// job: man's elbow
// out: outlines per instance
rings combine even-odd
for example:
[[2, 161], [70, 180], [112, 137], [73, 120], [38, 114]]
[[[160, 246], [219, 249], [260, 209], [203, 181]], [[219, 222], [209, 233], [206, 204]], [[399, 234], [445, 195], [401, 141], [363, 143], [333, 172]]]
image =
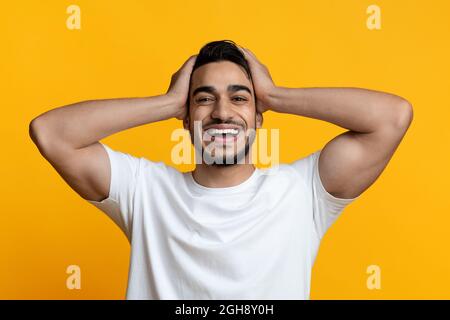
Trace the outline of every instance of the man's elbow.
[[393, 124], [396, 130], [406, 131], [409, 127], [412, 122], [413, 118], [413, 108], [411, 103], [407, 100], [402, 98], [400, 102], [395, 106], [396, 110], [394, 114], [394, 119]]
[[35, 117], [29, 124], [29, 135], [34, 144], [36, 145], [41, 153], [43, 153], [46, 148], [48, 144], [48, 138], [46, 134], [45, 135], [46, 127], [45, 120], [40, 117]]
[[33, 142], [36, 144], [38, 143], [38, 127], [39, 117], [35, 117], [29, 124], [29, 135]]

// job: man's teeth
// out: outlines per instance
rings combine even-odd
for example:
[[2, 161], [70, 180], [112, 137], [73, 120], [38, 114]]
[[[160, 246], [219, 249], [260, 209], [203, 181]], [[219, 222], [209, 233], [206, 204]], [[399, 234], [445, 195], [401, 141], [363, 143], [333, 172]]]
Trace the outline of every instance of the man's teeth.
[[210, 136], [214, 136], [221, 135], [225, 134], [236, 135], [240, 132], [239, 131], [238, 129], [217, 129], [211, 128], [213, 129], [208, 129], [207, 132]]

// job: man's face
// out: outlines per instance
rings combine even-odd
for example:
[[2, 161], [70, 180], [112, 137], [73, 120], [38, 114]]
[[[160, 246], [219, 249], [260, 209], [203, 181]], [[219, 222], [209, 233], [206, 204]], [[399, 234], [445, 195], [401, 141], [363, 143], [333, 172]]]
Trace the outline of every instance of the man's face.
[[[254, 137], [255, 130], [261, 126], [262, 118], [261, 114], [256, 114], [253, 86], [243, 69], [237, 64], [227, 61], [219, 61], [206, 64], [196, 69], [193, 73], [191, 78], [189, 116], [184, 122], [184, 127], [189, 130], [193, 141], [201, 142], [194, 147], [203, 155], [203, 159], [222, 159], [214, 161], [216, 165], [221, 163], [225, 165], [240, 162], [247, 154]], [[212, 160], [208, 160], [208, 164], [211, 164]]]

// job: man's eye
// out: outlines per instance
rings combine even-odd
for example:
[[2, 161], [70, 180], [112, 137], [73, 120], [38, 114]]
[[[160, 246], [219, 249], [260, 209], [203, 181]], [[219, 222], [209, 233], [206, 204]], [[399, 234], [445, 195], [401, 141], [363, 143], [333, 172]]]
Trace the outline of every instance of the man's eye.
[[201, 102], [203, 102], [209, 100], [213, 100], [207, 97], [204, 98], [201, 98], [196, 101]]
[[241, 99], [237, 101], [246, 101], [248, 100], [242, 97], [236, 97], [233, 99]]

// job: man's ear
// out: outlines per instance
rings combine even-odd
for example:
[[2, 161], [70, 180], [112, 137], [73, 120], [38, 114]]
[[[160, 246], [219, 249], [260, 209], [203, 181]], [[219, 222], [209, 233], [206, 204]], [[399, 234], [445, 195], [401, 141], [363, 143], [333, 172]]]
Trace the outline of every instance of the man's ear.
[[263, 117], [262, 113], [258, 112], [256, 114], [256, 128], [261, 128], [263, 123]]

